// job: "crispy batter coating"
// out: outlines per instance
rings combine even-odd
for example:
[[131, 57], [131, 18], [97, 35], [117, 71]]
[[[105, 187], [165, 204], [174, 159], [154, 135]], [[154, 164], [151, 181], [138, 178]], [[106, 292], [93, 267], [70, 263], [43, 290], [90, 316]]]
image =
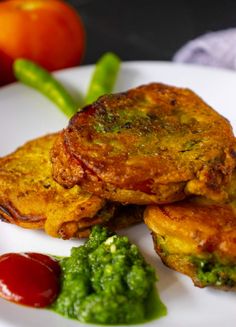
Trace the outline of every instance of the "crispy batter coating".
[[154, 247], [164, 263], [171, 268], [187, 275], [191, 277], [195, 285], [200, 287], [211, 286], [218, 287], [224, 289], [236, 290], [236, 187], [236, 172], [231, 187], [231, 198], [229, 203], [219, 204], [202, 197], [197, 197], [177, 203], [157, 206], [148, 206], [145, 211], [144, 218], [146, 224], [152, 232], [154, 243]]
[[[0, 158], [0, 217], [9, 222], [26, 228], [37, 229], [44, 229], [49, 235], [66, 239], [73, 237], [82, 237], [87, 236], [91, 227], [95, 224], [107, 224], [110, 219], [115, 215], [116, 223], [114, 221], [114, 226], [119, 229], [119, 221], [117, 213], [117, 205], [113, 203], [109, 203], [95, 195], [82, 191], [79, 186], [75, 186], [70, 189], [66, 189], [54, 181], [51, 174], [50, 150], [58, 135], [53, 134], [28, 142], [13, 153], [3, 158]], [[125, 221], [127, 226], [140, 220], [141, 216], [135, 215]], [[123, 228], [125, 222], [121, 221], [120, 228]]]
[[[143, 215], [145, 207], [146, 206], [128, 205], [117, 205], [115, 208], [114, 212], [112, 217], [106, 221], [103, 220], [102, 225], [108, 227], [110, 230], [114, 231], [134, 225], [143, 222]], [[91, 223], [88, 227], [88, 228], [84, 228], [83, 231], [80, 231], [79, 237], [88, 237], [90, 233], [91, 229]], [[84, 226], [85, 227], [85, 223]]]
[[94, 103], [75, 115], [71, 120], [68, 126], [61, 135], [52, 153], [52, 159], [54, 167], [54, 176], [57, 181], [68, 187], [78, 184], [87, 190], [108, 199], [125, 203], [143, 204], [162, 203], [167, 203], [183, 199], [190, 194], [202, 195], [215, 200], [220, 200], [226, 197], [225, 187], [229, 181], [235, 165], [235, 142], [229, 122], [210, 107], [192, 91], [156, 83], [135, 88], [123, 93], [104, 96]]

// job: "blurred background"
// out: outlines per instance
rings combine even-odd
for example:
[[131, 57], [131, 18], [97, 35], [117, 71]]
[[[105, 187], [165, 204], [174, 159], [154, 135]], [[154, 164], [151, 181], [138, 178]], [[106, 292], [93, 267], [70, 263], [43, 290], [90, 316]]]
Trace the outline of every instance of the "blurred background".
[[67, 2], [78, 10], [83, 20], [87, 35], [87, 46], [83, 64], [87, 64], [94, 63], [100, 55], [107, 51], [113, 51], [119, 55], [123, 60], [171, 60], [175, 52], [184, 44], [191, 39], [210, 31], [214, 31], [236, 26], [236, 0], [213, 1], [197, 0], [180, 0], [176, 1], [166, 0], [94, 0], [68, 0]]
[[12, 68], [14, 60], [22, 57], [33, 61], [50, 71], [76, 66], [95, 63], [103, 54], [109, 51], [117, 54], [123, 61], [136, 60], [172, 60], [175, 53], [189, 41], [209, 32], [226, 31], [226, 33], [214, 33], [194, 42], [194, 48], [190, 45], [184, 53], [180, 51], [174, 61], [196, 63], [227, 68], [236, 70], [236, 0], [217, 1], [207, 0], [180, 0], [176, 1], [164, 0], [44, 0], [0, 0], [0, 86], [13, 82], [15, 78]]

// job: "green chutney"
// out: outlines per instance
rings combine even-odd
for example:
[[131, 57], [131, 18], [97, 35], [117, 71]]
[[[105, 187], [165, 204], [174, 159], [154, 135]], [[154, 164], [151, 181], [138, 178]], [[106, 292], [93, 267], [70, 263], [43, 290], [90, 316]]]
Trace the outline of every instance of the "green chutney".
[[72, 248], [70, 257], [61, 258], [60, 263], [62, 269], [61, 280], [61, 291], [57, 299], [52, 305], [52, 309], [66, 317], [76, 319], [82, 322], [101, 324], [125, 324], [142, 323], [146, 321], [160, 317], [166, 314], [166, 308], [159, 298], [155, 287], [155, 283], [157, 279], [153, 268], [145, 262], [136, 245], [130, 243], [127, 237], [117, 235], [100, 226], [95, 226], [92, 231], [90, 236], [86, 243], [82, 246]]

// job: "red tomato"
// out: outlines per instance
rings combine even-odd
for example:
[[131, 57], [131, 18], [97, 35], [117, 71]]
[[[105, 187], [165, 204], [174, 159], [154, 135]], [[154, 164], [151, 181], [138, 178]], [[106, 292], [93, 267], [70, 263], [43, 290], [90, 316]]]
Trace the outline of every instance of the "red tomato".
[[32, 60], [38, 63], [50, 71], [78, 65], [83, 55], [85, 44], [85, 35], [83, 25], [79, 16], [75, 10], [67, 4], [58, 0], [7, 0], [0, 3], [0, 85], [14, 81], [14, 77], [12, 71], [12, 63], [17, 58], [24, 58]]

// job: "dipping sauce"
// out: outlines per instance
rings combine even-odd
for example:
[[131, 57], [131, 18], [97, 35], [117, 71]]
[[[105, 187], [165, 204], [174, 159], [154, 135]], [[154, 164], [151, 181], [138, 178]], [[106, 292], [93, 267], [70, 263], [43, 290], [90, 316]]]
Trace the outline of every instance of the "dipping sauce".
[[50, 305], [55, 300], [59, 293], [60, 289], [60, 266], [56, 260], [49, 256], [37, 253], [10, 253], [0, 256], [0, 296], [7, 300], [17, 303], [33, 307], [45, 307]]
[[120, 324], [131, 324], [142, 323], [166, 315], [166, 308], [159, 298], [156, 290], [155, 283], [157, 279], [154, 269], [145, 260], [139, 251], [136, 245], [130, 243], [127, 237], [114, 234], [104, 227], [98, 226], [93, 227], [89, 238], [84, 245], [72, 248], [71, 255], [60, 260], [60, 264], [62, 269], [61, 280], [61, 290], [59, 295], [51, 307], [56, 312], [66, 317], [75, 319], [81, 322], [109, 325]]

